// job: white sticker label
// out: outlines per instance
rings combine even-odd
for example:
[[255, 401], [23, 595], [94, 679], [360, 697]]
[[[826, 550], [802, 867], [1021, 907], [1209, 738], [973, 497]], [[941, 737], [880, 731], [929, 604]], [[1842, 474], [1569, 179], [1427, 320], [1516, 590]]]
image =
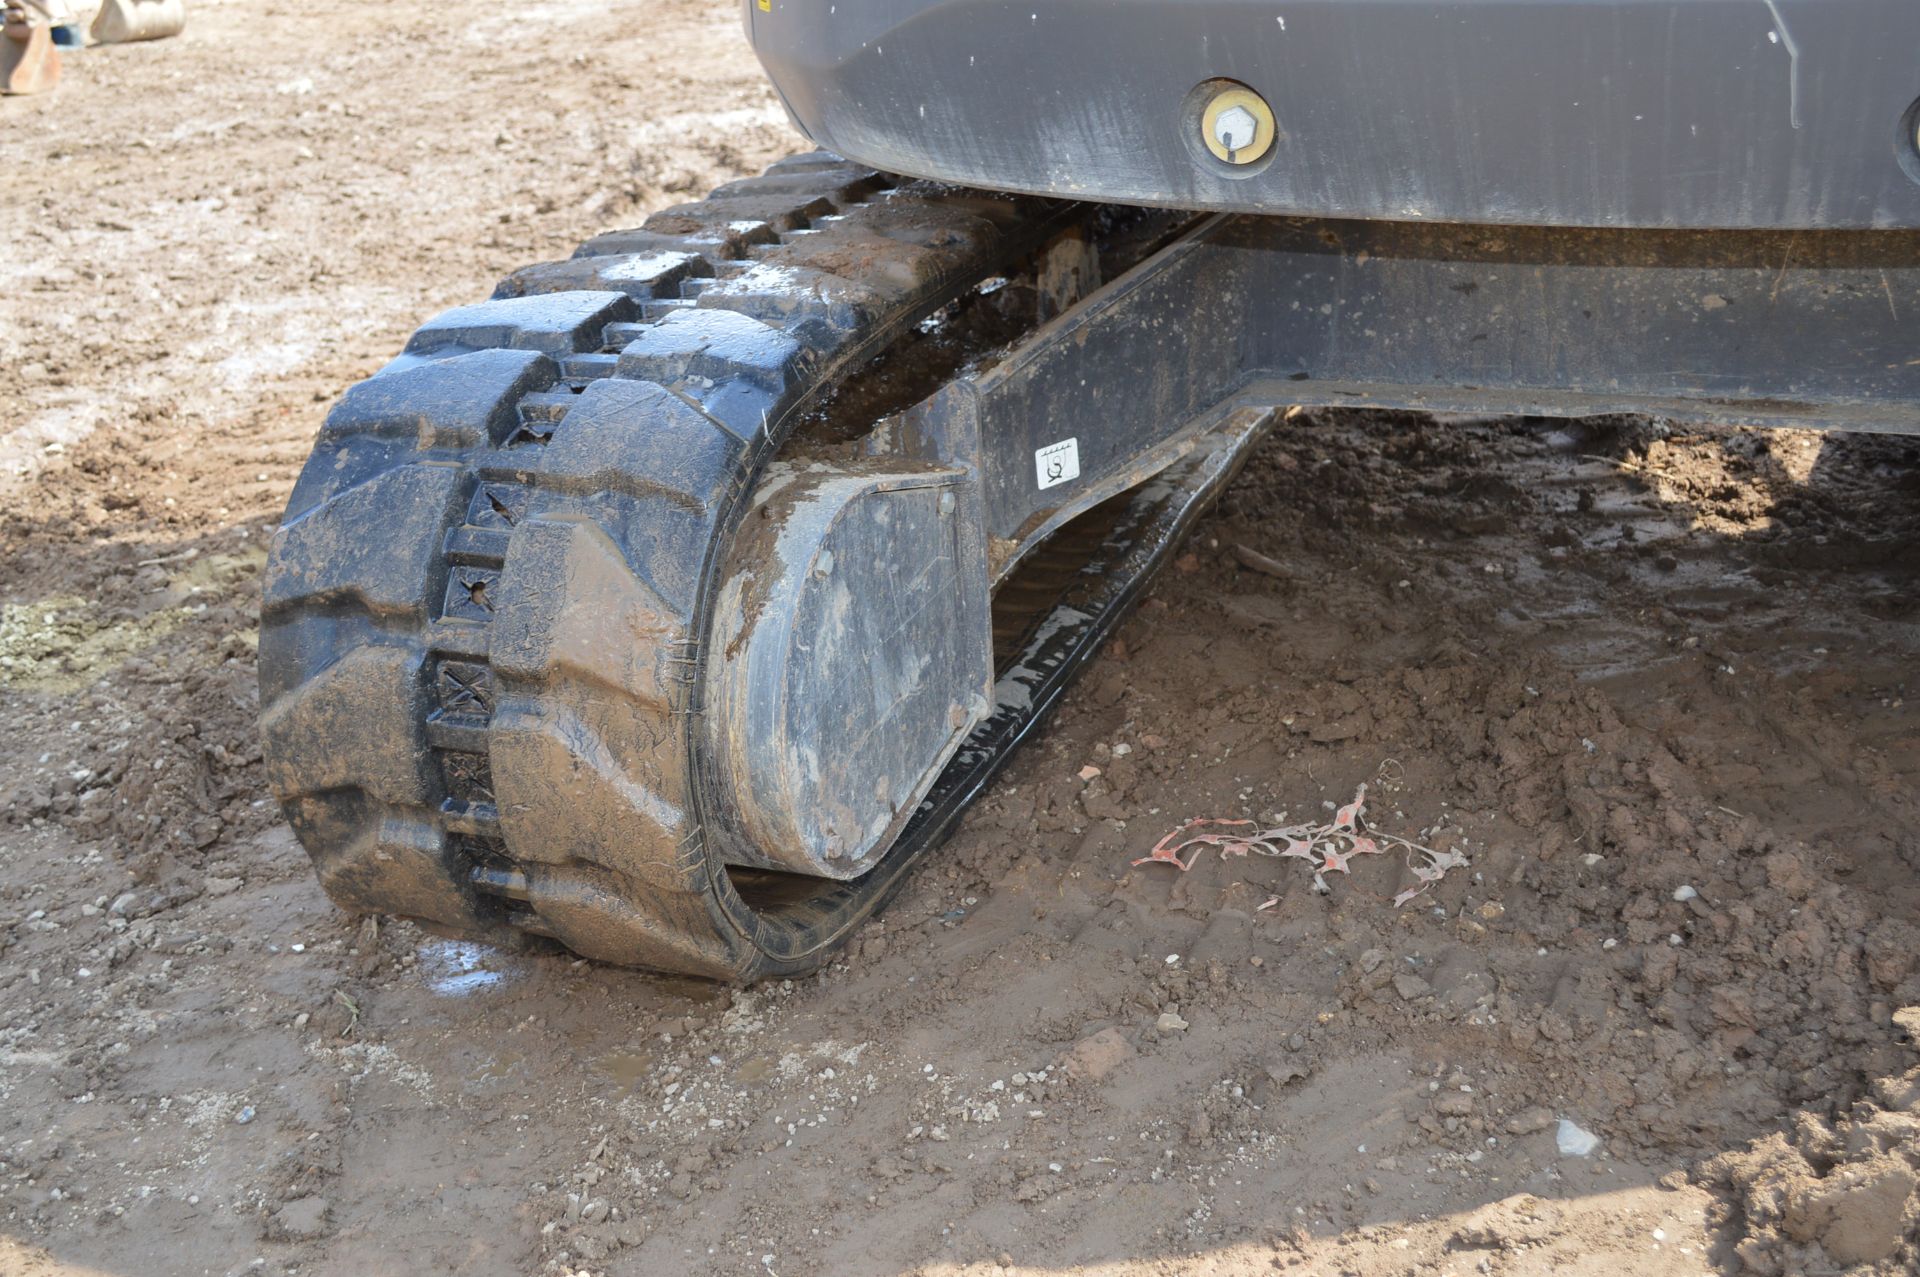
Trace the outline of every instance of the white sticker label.
[[1036, 450], [1035, 457], [1037, 486], [1043, 490], [1078, 478], [1080, 474], [1077, 438], [1071, 438]]

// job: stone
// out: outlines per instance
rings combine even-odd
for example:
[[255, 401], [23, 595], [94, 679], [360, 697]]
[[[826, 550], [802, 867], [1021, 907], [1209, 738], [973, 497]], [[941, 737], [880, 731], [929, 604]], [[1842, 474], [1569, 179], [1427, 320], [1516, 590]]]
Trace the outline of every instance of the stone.
[[1136, 1054], [1133, 1047], [1118, 1027], [1108, 1027], [1083, 1038], [1059, 1058], [1058, 1065], [1070, 1079], [1097, 1083]]
[[1403, 1000], [1412, 1001], [1430, 995], [1433, 987], [1423, 978], [1411, 973], [1399, 973], [1394, 976], [1392, 982], [1396, 991]]
[[1533, 1106], [1516, 1113], [1506, 1121], [1504, 1128], [1507, 1133], [1518, 1136], [1538, 1133], [1553, 1125], [1555, 1120], [1551, 1110], [1541, 1106]]
[[1556, 1129], [1556, 1147], [1563, 1156], [1588, 1157], [1598, 1149], [1600, 1142], [1598, 1137], [1569, 1119], [1560, 1119]]

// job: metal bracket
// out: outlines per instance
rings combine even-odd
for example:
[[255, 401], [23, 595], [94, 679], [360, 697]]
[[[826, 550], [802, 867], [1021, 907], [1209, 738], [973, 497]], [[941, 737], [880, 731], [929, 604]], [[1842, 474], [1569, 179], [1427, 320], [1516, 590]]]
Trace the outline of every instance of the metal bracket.
[[1501, 228], [1221, 216], [1210, 218], [1034, 334], [988, 370], [958, 381], [874, 433], [872, 450], [959, 466], [976, 476], [994, 581], [1067, 519], [1159, 472], [1236, 407], [1342, 405], [1449, 412], [1565, 416], [1636, 412], [1699, 422], [1920, 433], [1920, 232], [1674, 232]]

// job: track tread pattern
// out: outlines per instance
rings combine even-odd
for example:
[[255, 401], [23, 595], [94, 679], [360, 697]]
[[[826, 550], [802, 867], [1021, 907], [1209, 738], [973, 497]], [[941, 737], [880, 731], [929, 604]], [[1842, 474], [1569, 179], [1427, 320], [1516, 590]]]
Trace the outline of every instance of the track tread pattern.
[[393, 363], [343, 396], [326, 421], [271, 551], [261, 636], [263, 727], [273, 785], [330, 895], [350, 910], [396, 912], [492, 941], [546, 935], [591, 958], [737, 980], [808, 969], [825, 955], [770, 952], [765, 921], [739, 902], [703, 847], [686, 722], [694, 714], [704, 591], [743, 497], [794, 405], [898, 329], [1034, 241], [1062, 204], [908, 185], [825, 154], [799, 157], [581, 245], [572, 258], [517, 270], [487, 299], [425, 322]]

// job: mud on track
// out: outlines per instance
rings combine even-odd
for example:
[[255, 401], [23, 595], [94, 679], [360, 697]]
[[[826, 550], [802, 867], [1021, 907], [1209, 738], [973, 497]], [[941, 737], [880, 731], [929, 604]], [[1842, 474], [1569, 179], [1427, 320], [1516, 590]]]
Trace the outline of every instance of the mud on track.
[[[263, 792], [253, 725], [252, 614], [263, 545], [328, 398], [387, 358], [421, 316], [484, 295], [497, 276], [795, 149], [725, 3], [286, 5], [201, 0], [183, 40], [80, 54], [55, 97], [0, 102], [0, 186], [23, 218], [0, 265], [0, 1273], [1256, 1273], [1895, 1273], [1915, 1265], [1916, 1055], [1920, 737], [1909, 693], [1920, 637], [1920, 472], [1914, 445], [1860, 437], [1673, 431], [1642, 421], [1543, 423], [1304, 413], [1284, 423], [1060, 715], [844, 962], [816, 980], [736, 993], [551, 958], [505, 956], [332, 910]], [[1319, 819], [1364, 781], [1379, 825], [1470, 857], [1423, 901], [1395, 910], [1399, 861], [1363, 858], [1323, 896], [1298, 861], [1202, 857], [1190, 873], [1127, 864], [1189, 816]], [[1562, 1117], [1601, 1138], [1590, 1158], [1556, 1151]]]

